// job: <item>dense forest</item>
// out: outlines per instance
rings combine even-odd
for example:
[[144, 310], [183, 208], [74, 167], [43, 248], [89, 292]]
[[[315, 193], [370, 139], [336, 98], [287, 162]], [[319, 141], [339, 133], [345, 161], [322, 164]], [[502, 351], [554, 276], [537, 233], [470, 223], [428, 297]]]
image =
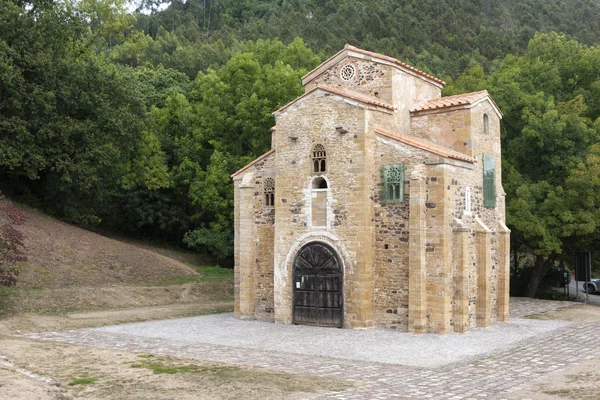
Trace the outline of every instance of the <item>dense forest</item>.
[[375, 0], [371, 1], [261, 0], [202, 0], [174, 1], [146, 0], [130, 3], [124, 0], [0, 0], [0, 188], [9, 196], [71, 222], [206, 251], [225, 261], [232, 257], [233, 193], [230, 174], [269, 148], [272, 111], [302, 93], [300, 77], [347, 43], [402, 59], [449, 82], [445, 95], [487, 88], [505, 114], [502, 126], [504, 184], [513, 252], [519, 266], [529, 266], [529, 286], [521, 291], [533, 295], [546, 272], [557, 263], [569, 263], [574, 251], [595, 248], [600, 240], [600, 104], [600, 3], [596, 0], [454, 0]]

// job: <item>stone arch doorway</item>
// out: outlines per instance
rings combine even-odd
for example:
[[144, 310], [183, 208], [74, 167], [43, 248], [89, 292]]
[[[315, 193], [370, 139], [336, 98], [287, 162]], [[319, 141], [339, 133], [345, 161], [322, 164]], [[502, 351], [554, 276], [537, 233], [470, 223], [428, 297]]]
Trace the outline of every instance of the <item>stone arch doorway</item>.
[[320, 326], [343, 327], [343, 269], [337, 252], [327, 244], [320, 242], [309, 242], [298, 251], [293, 264], [293, 323]]

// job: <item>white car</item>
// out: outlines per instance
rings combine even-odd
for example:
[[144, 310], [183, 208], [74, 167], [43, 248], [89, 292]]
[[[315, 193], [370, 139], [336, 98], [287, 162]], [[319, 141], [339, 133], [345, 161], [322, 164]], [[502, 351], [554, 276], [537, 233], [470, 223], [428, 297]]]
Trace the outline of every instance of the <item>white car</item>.
[[583, 287], [586, 292], [591, 294], [592, 293], [600, 292], [600, 279], [592, 279], [588, 282], [584, 283]]

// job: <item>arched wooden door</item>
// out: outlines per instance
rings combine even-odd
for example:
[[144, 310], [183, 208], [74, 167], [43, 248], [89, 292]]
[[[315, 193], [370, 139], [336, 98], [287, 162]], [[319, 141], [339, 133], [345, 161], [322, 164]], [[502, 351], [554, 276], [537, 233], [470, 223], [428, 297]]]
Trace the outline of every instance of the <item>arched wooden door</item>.
[[299, 251], [294, 261], [293, 268], [294, 290], [293, 323], [322, 326], [343, 327], [343, 274], [342, 265], [335, 251], [328, 245], [318, 242], [314, 242], [306, 245]]

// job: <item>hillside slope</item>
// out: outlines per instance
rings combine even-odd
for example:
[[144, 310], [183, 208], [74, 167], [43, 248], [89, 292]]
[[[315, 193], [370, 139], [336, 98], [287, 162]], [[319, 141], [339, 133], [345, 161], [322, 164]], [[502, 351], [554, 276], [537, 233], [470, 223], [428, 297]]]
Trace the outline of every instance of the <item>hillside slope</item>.
[[127, 242], [106, 237], [56, 220], [36, 211], [24, 210], [27, 219], [25, 225], [19, 229], [24, 233], [28, 261], [21, 265], [16, 288], [3, 289], [0, 301], [0, 311], [20, 312], [24, 311], [45, 312], [57, 312], [151, 306], [181, 303], [227, 301], [233, 298], [233, 271], [221, 268], [196, 265], [200, 258], [191, 253], [155, 248], [147, 244], [138, 244], [132, 240]]
[[55, 220], [38, 212], [25, 210], [27, 220], [25, 225], [21, 230], [25, 236], [28, 260], [23, 267], [19, 280], [19, 287], [24, 288], [62, 288], [74, 286], [111, 286], [115, 284], [143, 285], [157, 282], [174, 277], [187, 276], [197, 274], [192, 268], [178, 261], [140, 247], [113, 239]]

